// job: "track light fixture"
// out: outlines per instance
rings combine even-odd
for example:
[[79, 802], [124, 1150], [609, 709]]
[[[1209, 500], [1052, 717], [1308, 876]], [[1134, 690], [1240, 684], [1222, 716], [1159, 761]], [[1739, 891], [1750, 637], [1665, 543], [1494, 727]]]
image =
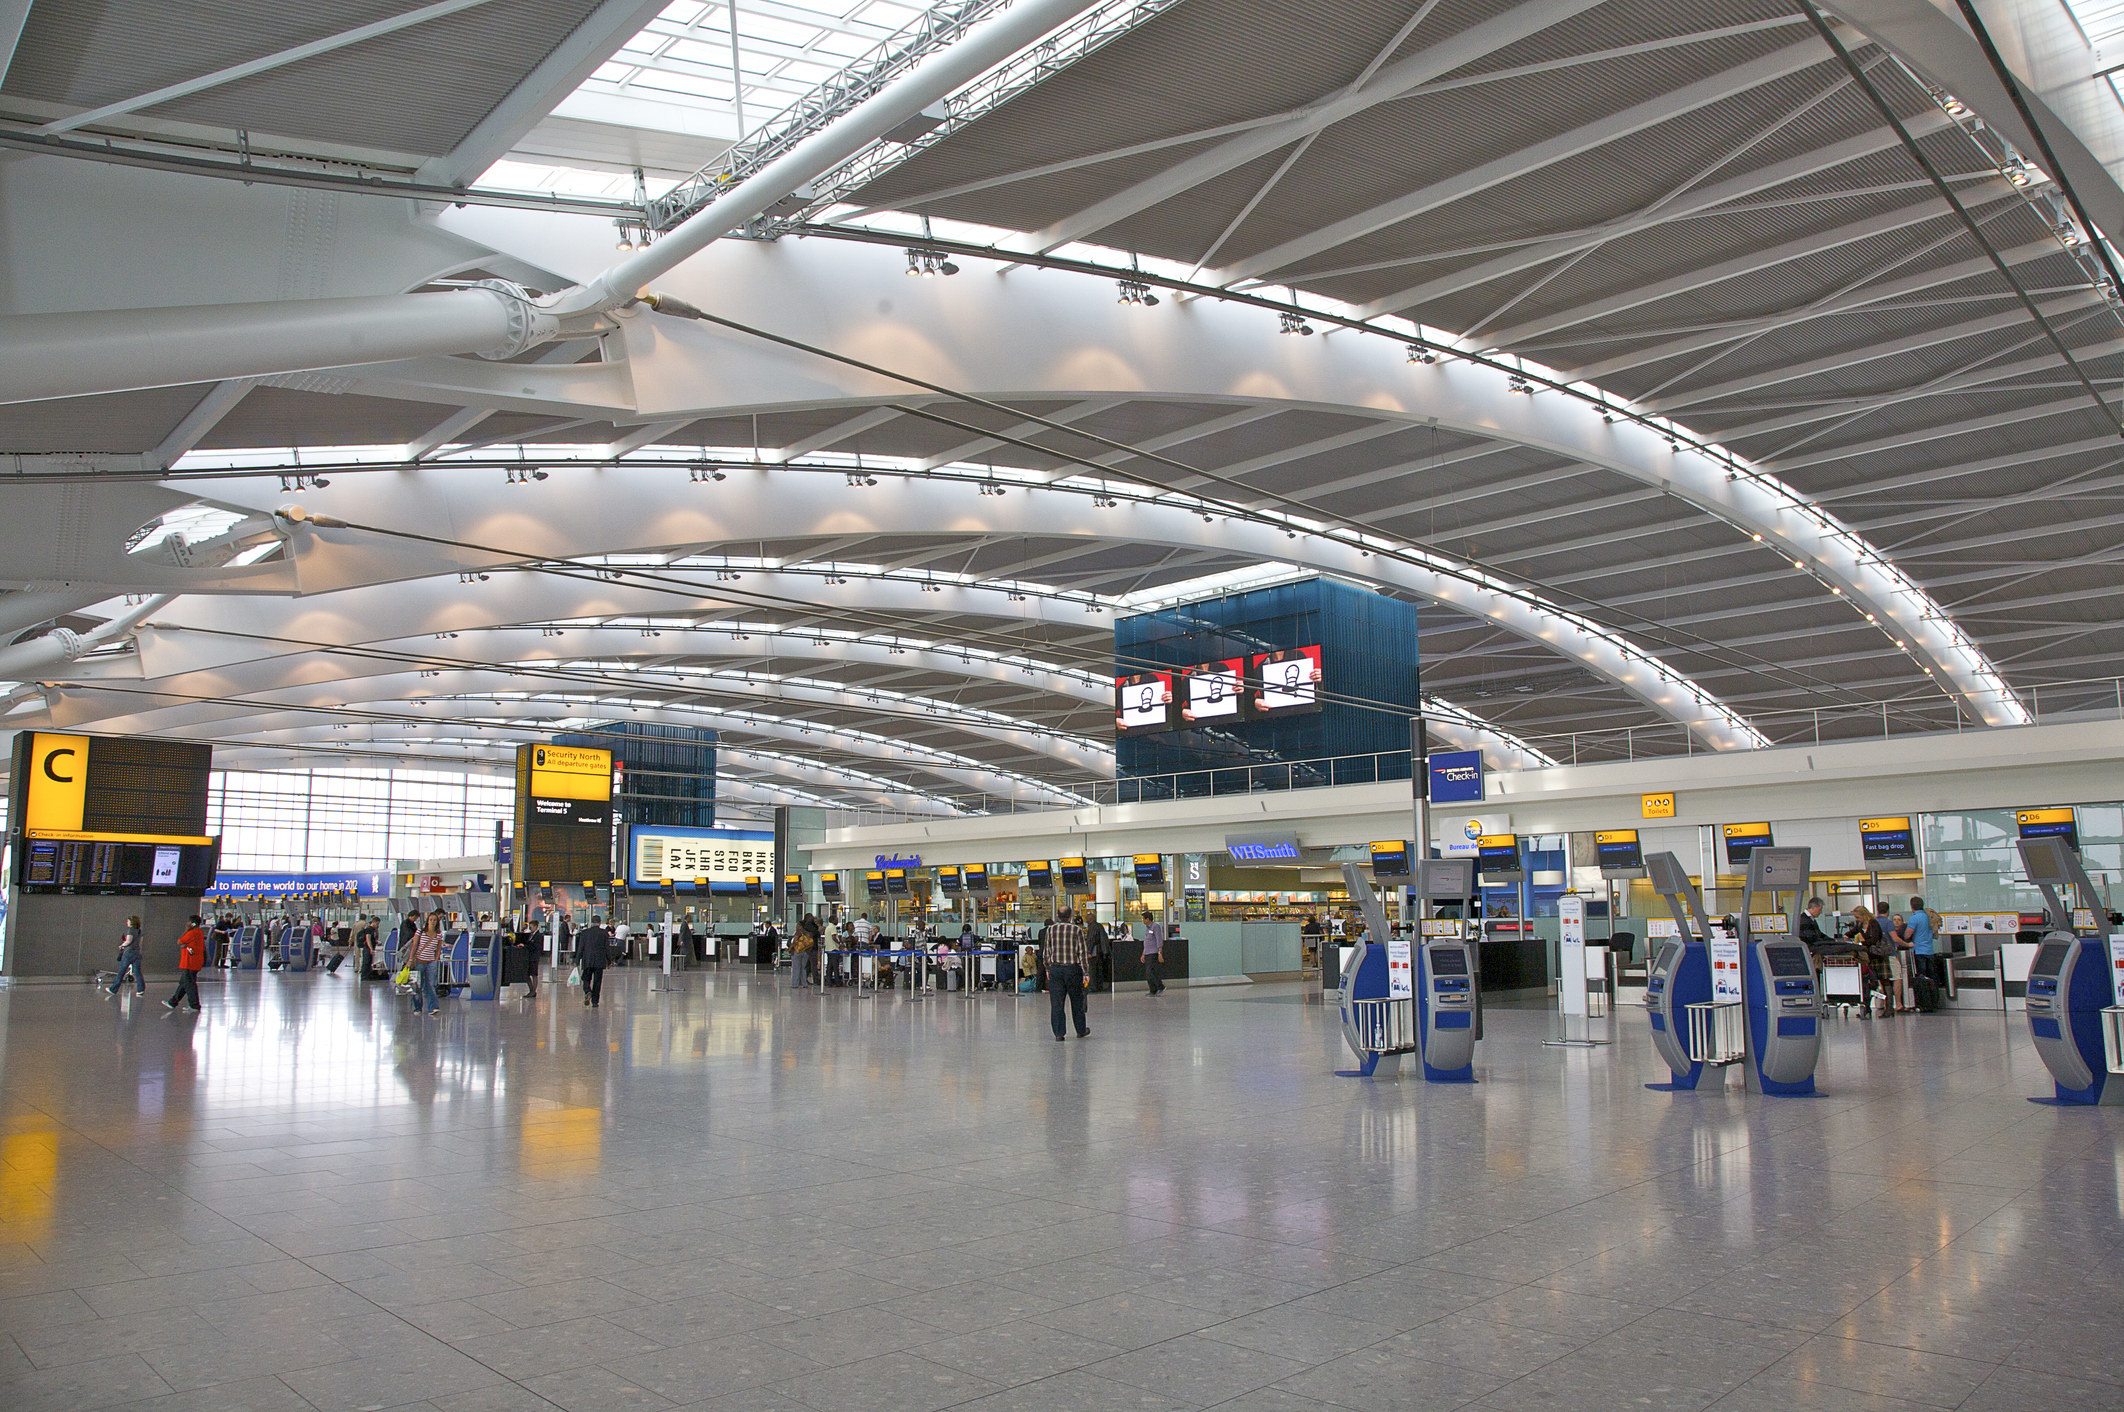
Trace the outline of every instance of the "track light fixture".
[[1123, 305], [1138, 305], [1148, 307], [1155, 307], [1161, 302], [1158, 296], [1152, 292], [1147, 284], [1137, 278], [1127, 278], [1119, 281], [1117, 285], [1118, 294], [1116, 302]]
[[468, 584], [476, 582], [485, 582], [489, 580], [489, 575], [483, 572], [465, 571], [459, 574], [458, 579], [461, 584]]
[[1005, 487], [993, 481], [987, 481], [980, 484], [979, 493], [984, 496], [1002, 496], [1005, 492]]
[[549, 473], [543, 469], [515, 468], [505, 472], [505, 484], [528, 484], [534, 481], [543, 481], [549, 478]]
[[540, 629], [542, 637], [557, 638], [564, 635], [564, 630], [557, 628], [549, 627], [545, 627]]
[[913, 277], [953, 276], [959, 273], [959, 267], [940, 252], [910, 246], [905, 252], [907, 260], [906, 275]]
[[1113, 497], [1103, 494], [1096, 494], [1093, 499], [1093, 503], [1096, 508], [1118, 508], [1119, 501]]
[[921, 591], [927, 593], [941, 593], [942, 589], [940, 585], [930, 581], [923, 581], [919, 586]]
[[1406, 360], [1411, 363], [1430, 365], [1438, 361], [1437, 354], [1431, 350], [1420, 345], [1412, 343], [1407, 346], [1406, 355]]
[[1302, 315], [1292, 311], [1284, 311], [1279, 314], [1279, 330], [1282, 334], [1291, 335], [1311, 336], [1315, 331]]
[[727, 479], [726, 473], [718, 469], [703, 465], [692, 469], [689, 478], [692, 483], [701, 483], [720, 482]]
[[1523, 377], [1515, 374], [1510, 379], [1509, 388], [1511, 392], [1532, 396], [1534, 391], [1532, 384]]
[[660, 638], [661, 632], [655, 629], [645, 627], [641, 629], [639, 635], [644, 638]]
[[878, 483], [876, 477], [860, 472], [848, 472], [846, 476], [846, 482], [849, 487], [857, 488], [874, 487]]
[[330, 481], [324, 477], [304, 474], [279, 475], [280, 490], [285, 491], [298, 491], [311, 488], [324, 488], [329, 486]]
[[637, 248], [645, 249], [652, 243], [653, 234], [647, 224], [626, 220], [617, 220], [615, 224], [619, 234], [614, 248], [622, 252], [630, 252]]

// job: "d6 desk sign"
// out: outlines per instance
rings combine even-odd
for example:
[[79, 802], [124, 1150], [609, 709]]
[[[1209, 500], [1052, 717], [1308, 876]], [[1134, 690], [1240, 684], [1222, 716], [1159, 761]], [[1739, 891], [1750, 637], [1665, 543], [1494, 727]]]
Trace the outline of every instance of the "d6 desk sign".
[[1672, 818], [1676, 816], [1676, 795], [1671, 792], [1649, 793], [1641, 795], [1641, 817], [1649, 819], [1656, 818]]

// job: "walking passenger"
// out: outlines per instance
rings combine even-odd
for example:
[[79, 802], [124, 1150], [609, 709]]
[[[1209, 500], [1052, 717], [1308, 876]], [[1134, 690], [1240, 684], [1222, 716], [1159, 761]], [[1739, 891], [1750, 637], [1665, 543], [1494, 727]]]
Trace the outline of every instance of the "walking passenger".
[[1162, 952], [1165, 939], [1165, 927], [1162, 920], [1154, 917], [1147, 922], [1143, 948], [1143, 968], [1150, 995], [1154, 996], [1162, 994], [1166, 988], [1162, 978]]
[[416, 1014], [432, 1016], [439, 1011], [438, 973], [441, 967], [444, 944], [441, 913], [437, 911], [416, 919], [418, 927], [410, 952], [410, 963], [415, 970], [418, 989], [414, 998], [414, 1010]]
[[197, 981], [198, 974], [206, 963], [206, 934], [198, 914], [190, 915], [188, 928], [179, 938], [179, 980], [173, 996], [165, 1002], [165, 1007], [173, 1011], [187, 998], [195, 1014], [201, 1010]]
[[595, 1008], [600, 1005], [603, 973], [610, 963], [612, 941], [603, 924], [603, 917], [593, 917], [591, 924], [576, 934], [576, 951], [582, 978], [584, 1006]]
[[1066, 996], [1078, 1038], [1088, 1037], [1086, 987], [1086, 974], [1089, 957], [1089, 938], [1086, 929], [1074, 920], [1071, 912], [1065, 908], [1046, 930], [1042, 948], [1051, 1008], [1051, 1023], [1056, 1043], [1065, 1041], [1064, 1006]]
[[137, 995], [145, 995], [145, 982], [140, 949], [142, 930], [142, 919], [136, 915], [130, 917], [122, 933], [118, 956], [118, 970], [113, 982], [107, 989], [114, 998], [123, 986], [129, 972], [134, 979]]

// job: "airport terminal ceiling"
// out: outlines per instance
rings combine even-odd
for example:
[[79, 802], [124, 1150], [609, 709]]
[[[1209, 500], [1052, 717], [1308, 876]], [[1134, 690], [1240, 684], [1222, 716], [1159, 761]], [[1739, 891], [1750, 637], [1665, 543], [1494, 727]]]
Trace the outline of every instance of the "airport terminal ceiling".
[[297, 357], [219, 377], [183, 336], [195, 312], [264, 303], [324, 319], [323, 301], [414, 293], [440, 307], [483, 279], [562, 298], [616, 260], [614, 221], [651, 250], [705, 204], [685, 179], [799, 122], [771, 115], [811, 83], [909, 45], [901, 25], [988, 20], [1019, 5], [738, 4], [617, 3], [226, 4], [177, 33], [145, 2], [83, 11], [38, 0], [0, 81], [0, 223], [9, 258], [0, 319], [78, 354], [69, 315], [168, 308], [166, 376], [121, 376], [91, 357], [0, 363], [0, 450], [16, 456], [0, 676], [17, 681], [7, 722], [213, 738], [229, 761], [498, 759], [513, 741], [605, 719], [662, 719], [721, 731], [726, 773], [796, 801], [944, 810], [981, 798], [1062, 803], [1111, 766], [1111, 623], [1131, 609], [1321, 571], [1423, 602], [1423, 689], [1499, 762], [1994, 725], [2091, 706], [2124, 667], [2117, 543], [2123, 324], [2099, 230], [2124, 216], [2098, 116], [2107, 81], [2050, 82], [2078, 32], [2062, 4], [1979, 6], [2005, 59], [2049, 76], [2027, 95], [2071, 198], [1952, 4], [1487, 0], [1055, 4], [1051, 47], [952, 88], [945, 121], [821, 165], [797, 194], [650, 285], [740, 329], [631, 306], [490, 360], [492, 337], [378, 363]]

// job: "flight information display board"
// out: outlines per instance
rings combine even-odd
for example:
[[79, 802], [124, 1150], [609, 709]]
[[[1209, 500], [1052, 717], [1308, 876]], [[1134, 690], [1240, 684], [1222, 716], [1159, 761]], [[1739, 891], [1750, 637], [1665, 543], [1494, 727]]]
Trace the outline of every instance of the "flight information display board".
[[1643, 869], [1644, 863], [1638, 830], [1596, 831], [1595, 840], [1597, 865], [1605, 872], [1617, 872]]
[[1479, 835], [1476, 860], [1479, 879], [1486, 883], [1524, 882], [1525, 868], [1517, 834]]
[[517, 749], [514, 849], [511, 864], [514, 883], [583, 882], [609, 877], [612, 870], [612, 755], [608, 750], [545, 744], [525, 744]]
[[1911, 818], [1897, 817], [1859, 820], [1863, 860], [1869, 862], [1913, 862], [1918, 860]]
[[1139, 889], [1163, 892], [1165, 887], [1165, 876], [1163, 854], [1135, 854], [1131, 856], [1133, 875]]
[[1411, 877], [1410, 846], [1406, 840], [1374, 841], [1369, 844], [1370, 862], [1376, 879], [1401, 879]]
[[1052, 878], [1051, 865], [1045, 861], [1029, 861], [1024, 864], [1023, 888], [1028, 891], [1043, 891], [1052, 889]]
[[1754, 848], [1772, 846], [1774, 841], [1770, 824], [1766, 822], [1724, 825], [1722, 831], [1728, 866], [1745, 867]]
[[936, 882], [939, 890], [945, 893], [958, 894], [962, 887], [962, 877], [960, 868], [955, 866], [940, 866], [936, 871]]
[[2022, 838], [2057, 837], [2064, 839], [2067, 846], [2076, 853], [2080, 851], [2075, 812], [2071, 807], [2020, 810], [2016, 812], [2018, 836]]
[[1082, 892], [1089, 888], [1089, 876], [1085, 859], [1064, 857], [1058, 861], [1062, 887], [1066, 892]]
[[989, 888], [989, 871], [987, 865], [965, 865], [963, 869], [963, 879], [966, 891], [970, 893], [986, 893]]
[[825, 899], [831, 901], [841, 900], [842, 894], [841, 875], [837, 872], [822, 872], [820, 876], [821, 895]]
[[200, 895], [215, 881], [219, 840], [205, 835], [212, 753], [207, 744], [140, 737], [111, 737], [25, 731], [15, 737], [10, 788], [15, 883], [31, 891]]

